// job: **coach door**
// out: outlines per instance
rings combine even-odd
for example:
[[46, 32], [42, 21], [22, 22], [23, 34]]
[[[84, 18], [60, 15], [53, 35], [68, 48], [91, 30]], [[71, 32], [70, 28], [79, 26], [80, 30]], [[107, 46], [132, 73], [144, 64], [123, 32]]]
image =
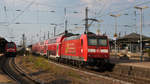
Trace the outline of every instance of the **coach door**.
[[57, 43], [56, 50], [56, 57], [59, 57], [59, 43]]
[[81, 56], [84, 60], [84, 48], [83, 43], [83, 39], [81, 39]]

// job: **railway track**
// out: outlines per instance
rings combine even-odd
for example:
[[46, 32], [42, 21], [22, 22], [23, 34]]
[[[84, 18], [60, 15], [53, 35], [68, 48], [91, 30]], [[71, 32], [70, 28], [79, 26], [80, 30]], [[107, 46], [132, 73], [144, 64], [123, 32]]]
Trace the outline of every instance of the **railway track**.
[[91, 75], [104, 78], [109, 80], [113, 80], [115, 82], [116, 81], [117, 83], [117, 81], [121, 83], [122, 84], [149, 84], [150, 80], [150, 79], [146, 79], [138, 76], [137, 77], [133, 76], [130, 75], [130, 72], [129, 72], [125, 74], [120, 73], [117, 71], [106, 71], [108, 70], [104, 71], [100, 71], [95, 69], [83, 68], [80, 67], [79, 69], [79, 67], [64, 63], [60, 62], [62, 63], [59, 63], [55, 60], [50, 60], [51, 63], [56, 63], [54, 64], [67, 68], [65, 67], [69, 68], [73, 68], [71, 69], [78, 71]]
[[[60, 63], [60, 64], [54, 61], [49, 61], [49, 62], [54, 64], [58, 66], [65, 67], [63, 68], [71, 69], [75, 71], [80, 72], [93, 76], [103, 78], [106, 80], [110, 81], [113, 80], [112, 84], [115, 84], [117, 82], [120, 82], [116, 84], [131, 84], [131, 83], [124, 81], [112, 78], [113, 77], [110, 77], [103, 75], [98, 72], [91, 70], [90, 70], [86, 68], [80, 68], [73, 66], [65, 64]], [[102, 79], [102, 81], [103, 81], [103, 80]]]
[[[70, 65], [63, 63], [59, 63], [53, 60], [49, 61], [52, 63], [54, 63], [59, 66], [67, 68], [72, 68], [73, 70], [85, 73], [91, 75], [103, 78], [107, 80], [113, 80], [113, 84], [115, 84], [115, 82], [119, 82], [119, 84], [133, 84], [131, 83], [136, 84], [149, 84], [150, 80], [149, 79], [145, 79], [138, 77], [133, 77], [128, 74], [121, 74], [117, 72], [113, 71], [111, 72], [107, 71], [101, 72], [97, 70], [90, 69], [84, 68], [79, 68], [75, 66]], [[40, 82], [36, 81], [35, 81], [30, 77], [20, 70], [20, 68], [15, 65], [14, 60], [16, 58], [7, 58], [3, 57], [1, 60], [4, 62], [1, 62], [3, 66], [2, 68], [5, 73], [6, 73], [19, 84], [38, 84], [36, 83], [40, 84]]]
[[10, 58], [4, 57], [0, 60], [3, 62], [1, 62], [3, 66], [1, 67], [4, 72], [10, 77], [18, 83], [16, 84], [41, 84], [39, 82], [34, 80], [23, 72], [21, 71], [19, 67], [17, 67], [14, 61], [15, 58], [11, 58], [9, 57]]

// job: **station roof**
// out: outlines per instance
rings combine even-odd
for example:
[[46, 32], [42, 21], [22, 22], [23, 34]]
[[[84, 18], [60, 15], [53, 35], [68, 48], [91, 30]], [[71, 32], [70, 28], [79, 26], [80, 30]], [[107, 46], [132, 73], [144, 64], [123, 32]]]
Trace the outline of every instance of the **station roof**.
[[[135, 33], [131, 33], [122, 37], [118, 38], [117, 37], [117, 41], [122, 42], [138, 42], [140, 39], [140, 34]], [[142, 39], [145, 40], [150, 39], [150, 37], [149, 37], [142, 35]]]

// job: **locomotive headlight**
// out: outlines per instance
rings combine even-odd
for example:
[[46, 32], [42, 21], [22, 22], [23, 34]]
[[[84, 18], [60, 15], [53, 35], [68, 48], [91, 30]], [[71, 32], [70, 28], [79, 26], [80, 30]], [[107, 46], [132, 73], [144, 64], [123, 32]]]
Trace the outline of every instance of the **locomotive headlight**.
[[101, 49], [101, 53], [108, 53], [108, 49]]
[[88, 52], [96, 52], [96, 49], [88, 49]]

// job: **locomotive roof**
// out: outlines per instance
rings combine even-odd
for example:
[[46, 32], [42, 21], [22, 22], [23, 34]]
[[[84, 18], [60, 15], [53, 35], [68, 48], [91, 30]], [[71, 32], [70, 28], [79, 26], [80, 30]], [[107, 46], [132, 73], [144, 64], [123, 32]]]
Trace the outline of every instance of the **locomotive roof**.
[[71, 36], [78, 35], [80, 34], [76, 34], [68, 32], [67, 33], [63, 32], [55, 36], [68, 36], [66, 37]]
[[0, 37], [0, 43], [3, 42], [9, 42], [7, 40], [2, 37]]
[[0, 39], [4, 39], [4, 38], [0, 36]]
[[65, 38], [65, 40], [69, 40], [78, 39], [82, 36], [80, 35], [76, 35], [72, 36]]

